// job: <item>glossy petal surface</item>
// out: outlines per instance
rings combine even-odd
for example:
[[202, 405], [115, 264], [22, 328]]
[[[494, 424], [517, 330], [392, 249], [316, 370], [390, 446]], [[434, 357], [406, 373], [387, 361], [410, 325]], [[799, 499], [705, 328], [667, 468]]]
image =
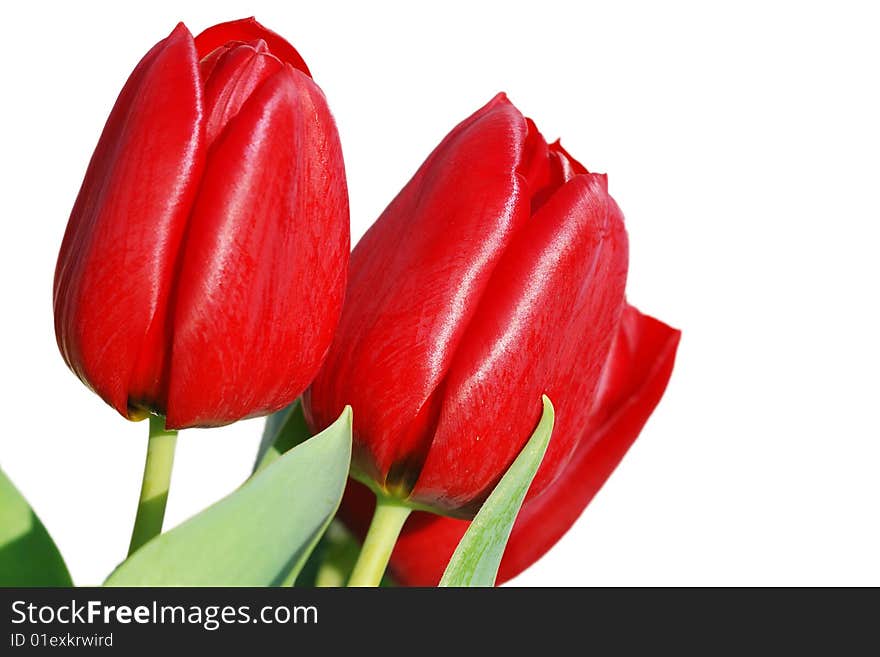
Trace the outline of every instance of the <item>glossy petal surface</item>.
[[307, 76], [287, 65], [267, 79], [246, 102], [212, 148], [188, 230], [176, 298], [167, 423], [169, 427], [212, 425], [276, 411], [294, 399], [315, 375], [328, 346], [341, 308], [348, 248], [348, 209], [341, 150], [323, 94]]
[[352, 255], [347, 299], [335, 339], [325, 365], [306, 396], [305, 410], [314, 430], [330, 424], [346, 404], [352, 404], [355, 420], [354, 465], [390, 488], [410, 486], [431, 439], [439, 409], [439, 388], [495, 269], [516, 230], [528, 219], [528, 198], [519, 169], [526, 130], [525, 118], [501, 95], [455, 128], [443, 141], [358, 244]]
[[135, 68], [113, 108], [90, 163], [71, 215], [59, 256], [54, 285], [55, 327], [61, 352], [72, 370], [120, 413], [127, 416], [130, 406], [140, 407], [142, 400], [163, 397], [161, 374], [165, 361], [168, 327], [165, 311], [171, 289], [176, 258], [204, 162], [201, 85], [193, 38], [182, 24], [167, 38], [156, 45]]
[[229, 47], [220, 47], [199, 63], [205, 85], [206, 138], [209, 146], [213, 144], [225, 128], [241, 109], [244, 104], [267, 79], [283, 67], [282, 62], [268, 51], [265, 42], [259, 40], [253, 43], [244, 43]]
[[623, 306], [628, 253], [622, 214], [607, 193], [604, 176], [586, 174], [577, 176], [558, 189], [518, 233], [494, 273], [478, 310], [457, 350], [447, 377], [434, 437], [412, 497], [417, 501], [453, 511], [470, 506], [475, 512], [524, 445], [540, 417], [542, 393], [548, 395], [557, 407], [554, 437], [528, 494], [537, 495], [554, 479], [570, 457], [589, 412], [591, 402]]

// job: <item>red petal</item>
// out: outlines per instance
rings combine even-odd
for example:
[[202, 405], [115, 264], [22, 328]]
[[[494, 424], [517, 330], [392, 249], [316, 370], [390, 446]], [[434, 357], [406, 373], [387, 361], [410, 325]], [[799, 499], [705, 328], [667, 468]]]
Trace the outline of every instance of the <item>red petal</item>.
[[499, 584], [510, 579], [521, 572], [545, 553], [568, 531], [626, 454], [664, 393], [671, 374], [681, 333], [629, 306], [625, 312], [606, 369], [614, 383], [601, 392], [585, 433], [568, 465], [552, 487], [523, 507], [512, 532], [499, 572]]
[[575, 176], [590, 173], [565, 150], [558, 140], [546, 148], [547, 158], [545, 162], [546, 172], [544, 180], [538, 181], [532, 190], [532, 212], [534, 213], [561, 187]]
[[606, 190], [603, 175], [578, 175], [558, 190], [516, 236], [493, 275], [476, 314], [459, 345], [446, 379], [437, 429], [412, 497], [416, 501], [452, 512], [472, 512], [483, 501], [521, 449], [539, 420], [542, 394], [548, 394], [556, 409], [555, 433], [529, 494], [536, 495], [554, 480], [569, 459], [591, 408], [584, 401], [592, 400], [623, 306], [628, 254], [623, 217]]
[[204, 59], [201, 67], [205, 81], [206, 139], [210, 147], [224, 128], [238, 113], [246, 101], [267, 78], [281, 69], [283, 65], [281, 61], [266, 51], [265, 43], [259, 40], [255, 45], [241, 44], [231, 48], [217, 49], [218, 57], [212, 57], [207, 67]]
[[577, 175], [588, 173], [587, 169], [566, 150], [562, 147], [561, 142], [558, 140], [549, 146], [549, 150], [556, 170], [555, 174], [562, 182], [566, 182]]
[[521, 170], [527, 182], [532, 200], [531, 211], [533, 215], [544, 198], [551, 194], [543, 191], [550, 186], [554, 192], [564, 181], [558, 183], [552, 179], [552, 173], [550, 165], [550, 153], [548, 145], [532, 120], [527, 117], [528, 132], [526, 143], [526, 149]]
[[314, 429], [322, 429], [335, 419], [346, 403], [354, 408], [354, 463], [381, 483], [389, 476], [388, 486], [412, 486], [436, 412], [435, 391], [446, 372], [466, 326], [470, 320], [492, 272], [515, 231], [528, 217], [528, 196], [523, 193], [523, 178], [515, 171], [522, 157], [526, 132], [525, 118], [501, 95], [455, 128], [440, 144], [358, 244], [352, 255], [347, 301], [337, 334], [325, 365], [306, 397], [306, 413]]
[[117, 99], [94, 153], [68, 223], [57, 266], [54, 290], [56, 336], [64, 358], [78, 376], [125, 416], [130, 404], [154, 409], [162, 397], [160, 377], [167, 326], [164, 313], [172, 280], [174, 263], [203, 163], [201, 82], [193, 39], [182, 23], [167, 38], [157, 44], [138, 64]]
[[170, 427], [218, 425], [277, 410], [295, 399], [314, 376], [328, 348], [341, 308], [349, 246], [347, 191], [338, 134], [323, 95], [310, 78], [287, 65], [261, 85], [223, 132], [210, 154], [188, 230], [176, 301], [167, 423]]
[[248, 42], [260, 39], [267, 44], [271, 54], [309, 76], [311, 75], [305, 62], [293, 46], [282, 37], [262, 25], [255, 18], [251, 17], [217, 24], [206, 29], [195, 38], [199, 59], [204, 58], [217, 48], [232, 42]]
[[[615, 383], [603, 386], [585, 431], [571, 460], [561, 476], [544, 494], [528, 502], [522, 509], [511, 534], [499, 572], [499, 584], [517, 575], [548, 551], [573, 524], [616, 467], [636, 438], [662, 396], [671, 375], [680, 332], [627, 306], [605, 370], [604, 379]], [[414, 586], [436, 586], [469, 522], [423, 513], [414, 513], [406, 525], [392, 556], [391, 567], [395, 578], [402, 584]], [[363, 486], [352, 484], [347, 491], [340, 510], [341, 518], [359, 535], [364, 535], [372, 513], [372, 494]]]

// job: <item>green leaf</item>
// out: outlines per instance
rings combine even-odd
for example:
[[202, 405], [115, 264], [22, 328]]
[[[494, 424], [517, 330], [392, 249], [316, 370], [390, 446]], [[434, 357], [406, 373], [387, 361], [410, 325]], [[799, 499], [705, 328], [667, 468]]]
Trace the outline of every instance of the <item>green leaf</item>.
[[24, 498], [0, 468], [0, 587], [72, 587], [72, 581], [61, 554], [45, 528]]
[[481, 508], [457, 547], [438, 585], [445, 587], [461, 587], [494, 586], [499, 566], [512, 528], [524, 498], [542, 460], [551, 436], [554, 422], [554, 408], [548, 397], [542, 396], [543, 414], [531, 438]]
[[344, 491], [350, 462], [352, 414], [347, 406], [337, 421], [318, 435], [284, 454], [255, 474], [236, 491], [172, 530], [151, 540], [118, 567], [104, 583], [109, 586], [268, 586], [291, 585], [335, 514]]
[[274, 461], [281, 455], [308, 439], [311, 435], [305, 420], [301, 404], [299, 399], [287, 407], [267, 417], [253, 472], [257, 472]]

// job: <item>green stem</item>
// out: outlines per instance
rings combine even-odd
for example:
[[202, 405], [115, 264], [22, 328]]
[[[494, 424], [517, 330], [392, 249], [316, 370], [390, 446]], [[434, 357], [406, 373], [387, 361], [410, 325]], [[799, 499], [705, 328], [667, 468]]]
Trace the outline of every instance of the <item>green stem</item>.
[[341, 587], [345, 585], [345, 575], [343, 571], [339, 569], [337, 564], [333, 563], [324, 563], [319, 568], [314, 584], [316, 588], [328, 588]]
[[412, 509], [396, 501], [377, 495], [377, 504], [373, 518], [359, 556], [348, 583], [348, 587], [374, 587], [379, 585], [400, 532]]
[[177, 431], [166, 430], [164, 417], [149, 415], [149, 436], [147, 452], [138, 507], [128, 554], [131, 555], [145, 543], [161, 532], [165, 511], [176, 445]]

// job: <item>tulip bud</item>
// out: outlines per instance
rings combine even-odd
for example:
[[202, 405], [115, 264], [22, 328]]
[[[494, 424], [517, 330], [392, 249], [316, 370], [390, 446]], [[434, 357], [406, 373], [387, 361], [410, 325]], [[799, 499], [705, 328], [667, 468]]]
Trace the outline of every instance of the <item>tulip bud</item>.
[[541, 394], [549, 396], [557, 411], [553, 437], [529, 494], [536, 497], [558, 478], [577, 448], [624, 305], [628, 250], [622, 214], [608, 193], [605, 175], [591, 174], [557, 143], [551, 145], [502, 94], [451, 131], [362, 239], [352, 254], [347, 295], [339, 327], [323, 368], [305, 396], [305, 413], [314, 430], [326, 428], [348, 403], [354, 408], [354, 475], [380, 492], [451, 516], [472, 517], [529, 438], [541, 415]]
[[[498, 573], [498, 585], [513, 578], [541, 557], [568, 531], [614, 470], [636, 438], [662, 396], [671, 375], [680, 332], [628, 306], [624, 312], [587, 421], [579, 432], [574, 455], [553, 484], [540, 495], [529, 500], [521, 509], [508, 541]], [[396, 582], [409, 586], [436, 586], [470, 522], [417, 511], [412, 514], [403, 529], [391, 557], [390, 570]], [[347, 526], [360, 536], [365, 535], [376, 499], [363, 485], [351, 482], [340, 506], [340, 517]]]
[[90, 163], [67, 226], [56, 269], [54, 295], [56, 337], [64, 359], [81, 380], [125, 416], [135, 420], [150, 412], [166, 415], [166, 427], [213, 426], [275, 411], [296, 399], [315, 374], [329, 346], [341, 310], [349, 248], [348, 201], [341, 150], [336, 128], [324, 97], [293, 47], [251, 18], [213, 26], [194, 39], [183, 23], [147, 53], [132, 73], [113, 108]]

